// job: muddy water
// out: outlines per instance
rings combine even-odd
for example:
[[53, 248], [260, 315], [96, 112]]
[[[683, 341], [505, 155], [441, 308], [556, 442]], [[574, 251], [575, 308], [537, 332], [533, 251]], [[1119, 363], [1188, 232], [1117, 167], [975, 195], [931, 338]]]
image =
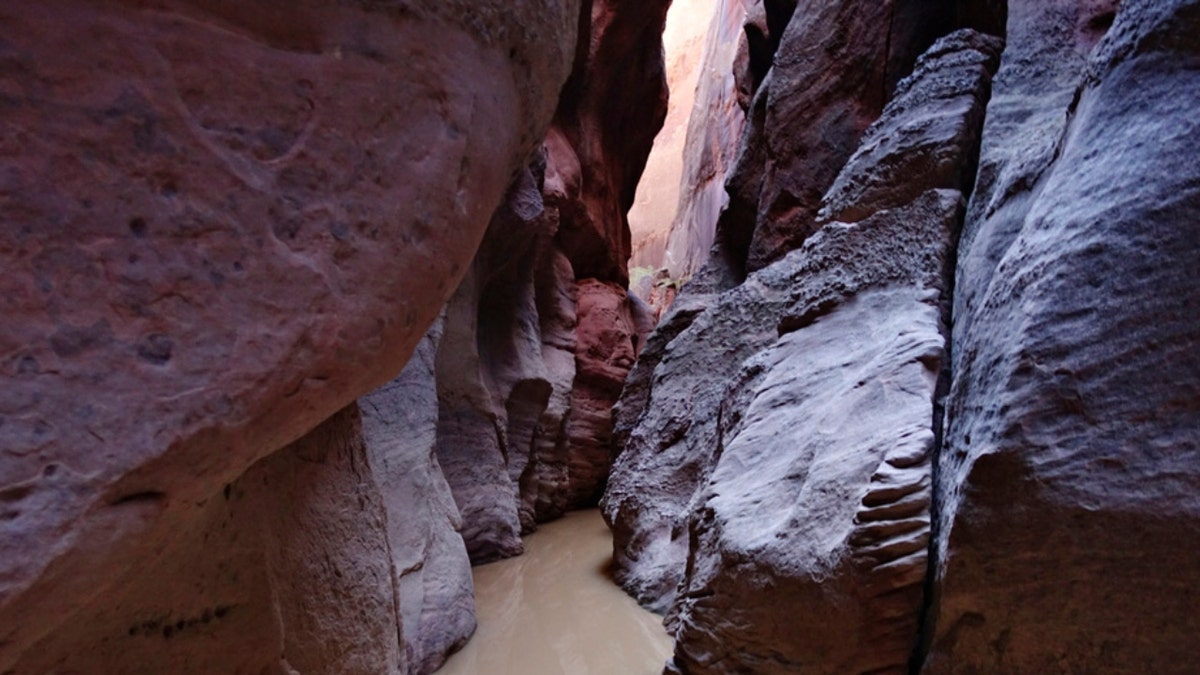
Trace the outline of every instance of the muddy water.
[[449, 660], [438, 675], [659, 675], [671, 651], [671, 644], [659, 617], [642, 609], [613, 583], [605, 573], [611, 555], [612, 537], [597, 510], [572, 513], [563, 519], [546, 525], [525, 540], [526, 553], [521, 557], [474, 568], [479, 629], [465, 648]]

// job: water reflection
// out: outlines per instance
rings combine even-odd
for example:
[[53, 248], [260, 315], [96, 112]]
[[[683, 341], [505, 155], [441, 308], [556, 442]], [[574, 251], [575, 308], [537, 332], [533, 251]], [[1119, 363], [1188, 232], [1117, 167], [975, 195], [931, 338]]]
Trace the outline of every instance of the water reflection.
[[612, 537], [597, 510], [572, 513], [559, 521], [542, 526], [537, 533], [527, 538], [524, 556], [479, 567], [474, 570], [479, 628], [467, 646], [447, 662], [440, 675], [659, 675], [671, 651], [671, 643], [658, 616], [644, 610], [612, 583], [605, 571], [611, 556]]

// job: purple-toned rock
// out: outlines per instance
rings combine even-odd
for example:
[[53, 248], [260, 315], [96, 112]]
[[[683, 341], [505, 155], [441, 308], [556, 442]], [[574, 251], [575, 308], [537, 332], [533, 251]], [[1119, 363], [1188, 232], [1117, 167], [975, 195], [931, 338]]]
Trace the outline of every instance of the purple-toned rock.
[[[0, 671], [96, 671], [78, 660], [87, 654], [112, 653], [110, 672], [256, 672], [282, 668], [281, 657], [303, 672], [390, 672], [400, 665], [382, 505], [377, 491], [354, 486], [374, 483], [361, 452], [339, 438], [310, 439], [299, 454], [346, 458], [320, 463], [278, 454], [349, 403], [395, 376], [462, 277], [504, 190], [546, 133], [575, 48], [579, 3], [342, 3], [314, 1], [103, 3], [50, 0], [0, 7], [0, 194], [0, 377], [0, 494]], [[251, 481], [270, 536], [243, 529], [241, 545], [267, 547], [259, 569], [218, 572], [223, 555], [240, 556], [229, 541], [204, 548], [195, 537], [217, 525], [227, 485]], [[208, 639], [218, 605], [243, 626]], [[218, 585], [189, 580], [188, 570], [202, 566]], [[153, 644], [167, 661], [133, 658]], [[246, 474], [252, 467], [277, 465], [282, 474]], [[163, 649], [189, 640], [195, 650]]]
[[363, 433], [372, 472], [387, 514], [387, 538], [403, 645], [410, 673], [430, 673], [443, 663], [445, 656], [462, 646], [476, 628], [470, 561], [460, 531], [463, 520], [435, 455], [438, 412], [437, 391], [433, 384], [436, 353], [443, 329], [439, 320], [418, 346], [410, 362], [395, 380], [359, 400], [363, 422]]

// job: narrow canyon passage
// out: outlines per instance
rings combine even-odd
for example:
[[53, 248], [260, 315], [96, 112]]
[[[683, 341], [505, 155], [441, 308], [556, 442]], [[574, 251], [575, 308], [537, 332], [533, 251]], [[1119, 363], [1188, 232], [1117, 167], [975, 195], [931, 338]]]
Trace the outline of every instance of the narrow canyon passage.
[[607, 569], [611, 558], [611, 534], [597, 509], [570, 513], [562, 519], [545, 525], [526, 539], [525, 555], [474, 568], [478, 629], [464, 649], [451, 657], [439, 673], [447, 675], [477, 675], [481, 673], [519, 673], [523, 675], [651, 675], [659, 673], [670, 654], [672, 643], [658, 616], [643, 609], [610, 580]]

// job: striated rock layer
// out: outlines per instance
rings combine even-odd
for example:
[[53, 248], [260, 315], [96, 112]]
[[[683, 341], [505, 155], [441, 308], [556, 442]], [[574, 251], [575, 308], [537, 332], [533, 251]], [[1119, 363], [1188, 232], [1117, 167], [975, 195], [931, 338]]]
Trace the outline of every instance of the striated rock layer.
[[[0, 672], [398, 672], [429, 667], [423, 647], [401, 645], [409, 583], [394, 575], [410, 554], [388, 551], [411, 540], [388, 520], [397, 497], [379, 492], [397, 476], [375, 475], [351, 411], [316, 426], [398, 372], [464, 273], [503, 192], [547, 131], [576, 43], [579, 3], [461, 3], [209, 2], [105, 3], [53, 0], [0, 7], [1, 142], [0, 277], [0, 495]], [[450, 644], [420, 630], [413, 644]]]
[[1193, 636], [1200, 627], [1193, 593], [1200, 560], [1200, 378], [1200, 289], [1193, 274], [1200, 264], [1200, 167], [1200, 128], [1192, 111], [1200, 86], [1200, 3], [1185, 0], [1105, 2], [1009, 2], [1009, 51], [998, 77], [982, 146], [980, 175], [960, 249], [955, 306], [955, 379], [949, 403], [949, 430], [937, 488], [942, 513], [937, 545], [938, 614], [925, 673], [1193, 672], [1198, 662]]

